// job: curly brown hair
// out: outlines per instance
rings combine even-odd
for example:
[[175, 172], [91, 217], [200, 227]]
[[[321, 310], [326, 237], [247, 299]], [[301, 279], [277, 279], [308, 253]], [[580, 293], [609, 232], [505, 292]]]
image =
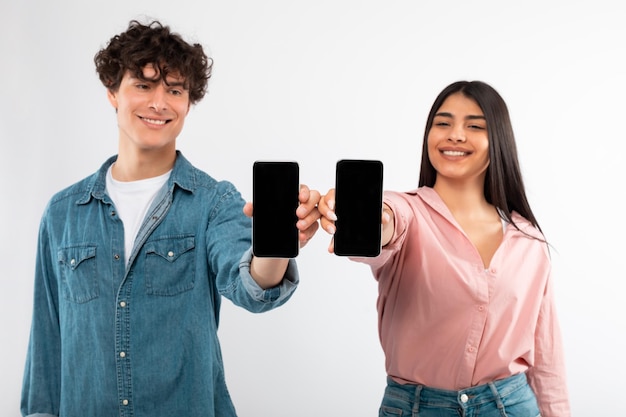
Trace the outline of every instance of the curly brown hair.
[[117, 91], [124, 75], [128, 70], [138, 78], [144, 80], [143, 69], [146, 65], [153, 65], [157, 71], [158, 79], [166, 81], [168, 73], [176, 73], [184, 78], [184, 88], [189, 91], [190, 104], [194, 104], [200, 101], [206, 93], [209, 79], [212, 71], [213, 60], [208, 58], [200, 44], [191, 44], [187, 42], [178, 34], [171, 31], [169, 27], [155, 20], [145, 25], [136, 20], [131, 20], [126, 31], [111, 38], [107, 46], [99, 51], [94, 58], [97, 72], [101, 81], [106, 88], [112, 91]]

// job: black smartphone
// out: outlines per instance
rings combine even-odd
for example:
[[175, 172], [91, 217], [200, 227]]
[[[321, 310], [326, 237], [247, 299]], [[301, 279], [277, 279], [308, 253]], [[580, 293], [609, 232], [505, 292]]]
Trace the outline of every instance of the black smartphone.
[[253, 206], [252, 229], [253, 254], [258, 257], [293, 258], [298, 255], [299, 245], [296, 210], [299, 204], [299, 166], [297, 162], [287, 161], [256, 161], [253, 165]]
[[354, 160], [344, 159], [337, 162], [336, 169], [335, 197], [336, 231], [334, 235], [334, 253], [339, 256], [374, 257], [380, 255], [381, 245], [381, 226], [383, 187], [383, 165], [381, 161], [375, 160]]

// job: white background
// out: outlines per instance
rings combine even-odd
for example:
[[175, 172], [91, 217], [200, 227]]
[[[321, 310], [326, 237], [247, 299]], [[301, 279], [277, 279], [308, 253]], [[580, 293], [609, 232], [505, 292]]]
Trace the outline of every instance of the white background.
[[[573, 412], [578, 417], [626, 415], [623, 399], [626, 345], [623, 282], [625, 278], [624, 172], [626, 149], [625, 8], [616, 1], [499, 1], [321, 0], [137, 1], [3, 0], [0, 6], [0, 190], [0, 301], [1, 347], [0, 416], [18, 417], [20, 388], [30, 323], [36, 238], [40, 215], [52, 193], [94, 172], [105, 159], [116, 152], [117, 134], [114, 112], [94, 71], [93, 56], [113, 35], [124, 30], [130, 18], [156, 17], [192, 41], [202, 43], [216, 62], [207, 97], [191, 111], [178, 146], [195, 165], [219, 179], [230, 179], [250, 200], [252, 162], [257, 159], [291, 159], [300, 162], [301, 181], [325, 192], [333, 183], [335, 161], [343, 157], [381, 159], [385, 165], [385, 189], [406, 190], [416, 187], [424, 123], [431, 103], [443, 86], [460, 79], [488, 81], [505, 97], [511, 113], [530, 202], [554, 249], [555, 285], [565, 344]], [[376, 416], [385, 383], [384, 360], [377, 337], [376, 284], [366, 267], [326, 253], [329, 237], [320, 232], [298, 257], [302, 283], [292, 300], [282, 308], [257, 316], [224, 303], [220, 330], [228, 385], [241, 417]]]

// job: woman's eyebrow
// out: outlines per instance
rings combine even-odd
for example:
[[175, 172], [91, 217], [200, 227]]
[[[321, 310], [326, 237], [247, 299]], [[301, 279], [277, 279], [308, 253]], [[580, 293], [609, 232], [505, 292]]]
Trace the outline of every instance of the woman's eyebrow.
[[[467, 120], [486, 120], [485, 116], [483, 115], [469, 115], [464, 118]], [[446, 112], [440, 112], [435, 114], [435, 117], [445, 117], [452, 118], [454, 117], [452, 113]]]

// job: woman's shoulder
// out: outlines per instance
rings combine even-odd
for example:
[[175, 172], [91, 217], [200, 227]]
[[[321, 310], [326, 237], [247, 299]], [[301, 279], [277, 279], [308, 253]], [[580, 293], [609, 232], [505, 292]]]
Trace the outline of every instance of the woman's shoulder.
[[415, 189], [404, 191], [385, 191], [384, 196], [386, 201], [396, 204], [404, 204], [412, 206], [422, 206], [426, 205], [434, 208], [438, 208], [444, 203], [439, 196], [432, 188], [423, 186]]
[[415, 189], [406, 191], [385, 191], [384, 202], [393, 210], [396, 215], [403, 213], [407, 219], [413, 219], [417, 217], [431, 217], [433, 212], [438, 212], [444, 217], [449, 217], [449, 211], [440, 197], [431, 187], [420, 187]]
[[513, 223], [512, 227], [516, 229], [524, 235], [532, 237], [541, 241], [545, 241], [545, 237], [540, 230], [533, 225], [530, 221], [514, 210], [511, 214], [511, 218]]
[[420, 197], [432, 198], [432, 197], [437, 195], [432, 188], [428, 187], [420, 187], [418, 188], [403, 191], [395, 190], [385, 190], [384, 194], [386, 198], [387, 197], [399, 199], [412, 200], [419, 196]]

